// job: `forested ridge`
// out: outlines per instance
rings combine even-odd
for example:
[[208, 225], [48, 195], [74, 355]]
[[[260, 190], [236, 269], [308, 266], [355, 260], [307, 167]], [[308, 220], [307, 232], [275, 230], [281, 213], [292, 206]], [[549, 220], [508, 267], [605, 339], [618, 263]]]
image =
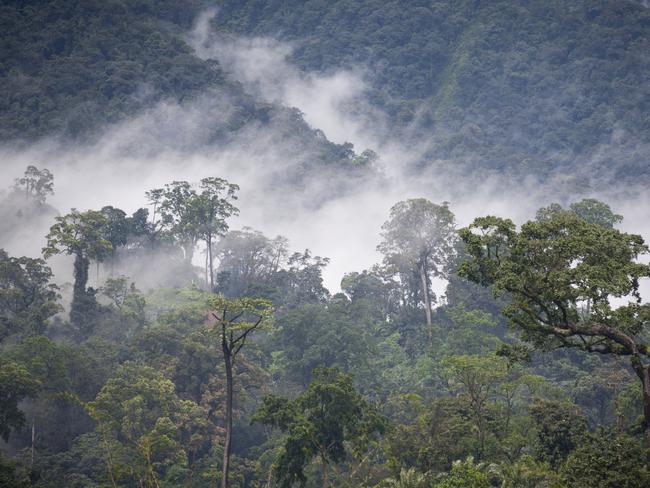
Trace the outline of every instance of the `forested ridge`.
[[[396, 123], [416, 140], [431, 139], [436, 142], [430, 158], [448, 159], [477, 171], [487, 167], [517, 174], [542, 173], [565, 167], [580, 172], [583, 179], [594, 173], [617, 177], [648, 175], [646, 152], [650, 130], [648, 115], [650, 64], [650, 10], [636, 2], [620, 1], [573, 2], [551, 1], [360, 1], [225, 1], [214, 21], [223, 30], [239, 33], [277, 37], [295, 42], [292, 60], [307, 70], [327, 71], [341, 67], [370, 67], [370, 99]], [[602, 146], [615, 148], [599, 158]]]
[[[27, 140], [48, 135], [87, 136], [108, 123], [115, 123], [164, 99], [186, 103], [205, 93], [234, 101], [235, 114], [213, 111], [207, 122], [216, 126], [212, 139], [222, 138], [251, 122], [267, 121], [271, 108], [244, 94], [236, 79], [223, 72], [217, 61], [198, 59], [184, 37], [205, 7], [216, 7], [218, 13], [211, 24], [218, 32], [249, 36], [265, 36], [291, 42], [294, 48], [290, 60], [306, 72], [329, 73], [337, 69], [360, 69], [367, 73], [369, 102], [390, 117], [392, 135], [416, 142], [429, 141], [431, 149], [419, 159], [421, 165], [452, 164], [473, 172], [498, 171], [517, 175], [532, 174], [543, 177], [553, 171], [571, 171], [590, 183], [647, 178], [648, 112], [650, 65], [650, 10], [634, 1], [563, 2], [401, 1], [315, 1], [259, 0], [209, 3], [189, 0], [181, 2], [112, 2], [3, 2], [0, 75], [6, 88], [0, 109], [0, 135], [3, 140]], [[301, 122], [285, 117], [282, 122], [288, 131], [302, 131]], [[305, 134], [303, 144], [317, 146], [322, 143], [317, 136]], [[338, 156], [325, 156], [320, 164], [335, 160]]]

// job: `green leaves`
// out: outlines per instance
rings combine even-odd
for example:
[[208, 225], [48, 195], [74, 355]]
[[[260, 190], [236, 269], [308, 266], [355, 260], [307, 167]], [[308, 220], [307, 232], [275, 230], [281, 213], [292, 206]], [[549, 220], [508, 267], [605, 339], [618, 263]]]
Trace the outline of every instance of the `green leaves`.
[[0, 358], [0, 437], [7, 443], [10, 433], [14, 430], [20, 429], [23, 425], [25, 421], [24, 413], [18, 408], [18, 404], [27, 397], [35, 395], [40, 385], [40, 384], [28, 371], [25, 367], [13, 361]]
[[541, 220], [526, 222], [518, 233], [511, 222], [493, 217], [478, 219], [460, 233], [471, 259], [462, 264], [460, 274], [475, 282], [492, 285], [497, 293], [510, 293], [513, 301], [504, 311], [513, 324], [533, 334], [549, 334], [563, 337], [581, 334], [576, 328], [598, 323], [622, 330], [640, 330], [646, 309], [631, 301], [626, 307], [614, 310], [609, 302], [613, 298], [626, 298], [639, 301], [638, 284], [641, 278], [650, 276], [650, 266], [638, 262], [637, 258], [649, 251], [641, 236], [623, 233], [610, 227], [590, 222], [571, 212], [554, 212]]
[[252, 420], [278, 427], [287, 434], [280, 454], [275, 463], [276, 478], [282, 487], [289, 488], [296, 482], [303, 486], [306, 480], [303, 470], [314, 457], [319, 456], [323, 463], [337, 463], [345, 459], [346, 449], [345, 444], [349, 442], [357, 455], [365, 451], [369, 439], [374, 433], [383, 432], [385, 428], [385, 420], [355, 389], [350, 375], [341, 374], [336, 368], [317, 368], [313, 373], [313, 380], [307, 389], [294, 400], [289, 400], [275, 396], [268, 396], [264, 398], [262, 406], [256, 413]]
[[73, 208], [70, 213], [64, 216], [56, 217], [57, 223], [52, 226], [47, 237], [47, 244], [42, 253], [46, 259], [54, 255], [64, 253], [81, 255], [100, 262], [112, 251], [112, 244], [106, 237], [104, 233], [107, 218], [102, 212], [90, 210], [85, 212], [80, 212]]

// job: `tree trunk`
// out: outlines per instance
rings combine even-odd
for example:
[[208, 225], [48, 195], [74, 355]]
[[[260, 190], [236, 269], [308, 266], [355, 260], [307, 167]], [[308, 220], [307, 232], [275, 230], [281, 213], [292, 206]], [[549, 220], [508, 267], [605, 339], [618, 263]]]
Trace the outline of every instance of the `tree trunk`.
[[214, 292], [214, 287], [213, 266], [212, 243], [212, 236], [209, 236], [207, 242], [207, 249], [209, 261], [208, 265], [209, 265], [210, 288], [210, 292]]
[[642, 383], [643, 406], [645, 425], [646, 449], [646, 463], [650, 468], [650, 369], [640, 364], [636, 369]]
[[207, 289], [209, 285], [208, 270], [208, 252], [206, 248], [205, 263], [205, 283], [206, 289]]
[[226, 342], [225, 337], [222, 341], [222, 347], [226, 372], [227, 388], [226, 411], [226, 420], [225, 424], [226, 429], [224, 445], [223, 461], [221, 485], [221, 488], [229, 488], [229, 468], [231, 445], [233, 414], [233, 387], [232, 358], [231, 351]]
[[70, 321], [77, 326], [81, 325], [84, 321], [88, 305], [87, 294], [87, 286], [89, 270], [89, 259], [81, 253], [75, 254], [74, 269], [74, 278], [73, 295], [70, 313]]
[[34, 464], [35, 446], [35, 418], [34, 413], [32, 417], [31, 436], [31, 454], [30, 467], [30, 471], [34, 470], [33, 469]]
[[432, 317], [430, 300], [429, 293], [428, 283], [425, 264], [421, 263], [419, 266], [419, 272], [421, 280], [422, 291], [425, 307], [426, 318], [429, 336], [430, 342], [432, 339]]
[[328, 465], [325, 457], [322, 453], [321, 455], [322, 473], [322, 487], [324, 488], [328, 488], [329, 486], [329, 478]]

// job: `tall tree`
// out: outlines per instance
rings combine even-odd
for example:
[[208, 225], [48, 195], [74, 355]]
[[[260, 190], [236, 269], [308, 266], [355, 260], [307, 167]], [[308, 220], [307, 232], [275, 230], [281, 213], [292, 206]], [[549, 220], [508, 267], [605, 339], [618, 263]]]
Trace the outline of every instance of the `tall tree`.
[[419, 280], [419, 288], [425, 311], [427, 326], [431, 335], [432, 319], [432, 296], [430, 286], [432, 277], [443, 278], [447, 276], [449, 266], [455, 254], [456, 231], [454, 214], [450, 211], [446, 202], [441, 205], [436, 205], [425, 199], [419, 198], [399, 202], [391, 208], [389, 220], [382, 225], [383, 242], [376, 248], [383, 254], [385, 264], [396, 269], [403, 284], [408, 283], [410, 276], [415, 275]]
[[[87, 328], [86, 320], [89, 312], [93, 309], [95, 304], [94, 293], [88, 291], [87, 287], [90, 259], [101, 263], [112, 250], [112, 244], [106, 239], [105, 232], [107, 220], [105, 215], [99, 211], [92, 211], [80, 212], [73, 208], [70, 213], [64, 216], [56, 217], [56, 223], [50, 229], [47, 239], [47, 245], [43, 250], [43, 254], [46, 259], [54, 255], [63, 253], [75, 256], [74, 267], [74, 279], [73, 298], [71, 306], [70, 317], [72, 324], [78, 328]], [[82, 331], [82, 337], [88, 330]]]
[[56, 285], [50, 283], [52, 272], [42, 259], [35, 259], [24, 257], [17, 258], [11, 257], [2, 249], [0, 249], [0, 342], [8, 336], [18, 332], [27, 335], [43, 333], [50, 318], [60, 310], [57, 300], [59, 297]]
[[[650, 266], [639, 262], [637, 258], [648, 253], [648, 248], [641, 237], [589, 222], [571, 212], [558, 212], [541, 221], [531, 221], [523, 224], [519, 232], [511, 221], [495, 217], [478, 218], [468, 227], [459, 231], [471, 259], [461, 265], [460, 274], [473, 281], [493, 286], [496, 294], [508, 293], [512, 301], [503, 310], [512, 325], [523, 333], [523, 338], [538, 346], [575, 348], [594, 353], [627, 357], [642, 385], [646, 438], [650, 449], [650, 345], [645, 342], [643, 333], [648, 331], [650, 305], [641, 303], [639, 279], [650, 277]], [[625, 299], [628, 303], [615, 308], [611, 299]]]
[[26, 200], [32, 200], [40, 204], [44, 203], [48, 194], [53, 194], [54, 176], [48, 169], [39, 170], [35, 165], [29, 165], [24, 172], [24, 176], [15, 180], [16, 188], [20, 189], [24, 192]]
[[545, 220], [551, 218], [557, 213], [568, 212], [590, 223], [600, 225], [607, 228], [612, 228], [623, 220], [622, 216], [613, 212], [607, 204], [598, 200], [588, 198], [577, 202], [571, 203], [568, 210], [564, 209], [559, 203], [553, 203], [546, 207], [541, 208], [536, 212], [536, 220]]
[[154, 207], [153, 225], [156, 226], [156, 211], [160, 216], [160, 224], [162, 229], [182, 247], [186, 261], [190, 263], [198, 241], [203, 240], [206, 246], [206, 285], [210, 290], [214, 289], [213, 245], [216, 237], [225, 235], [228, 230], [226, 219], [231, 216], [238, 214], [238, 209], [231, 203], [237, 199], [236, 193], [240, 187], [228, 182], [224, 179], [215, 177], [202, 178], [198, 186], [198, 192], [188, 181], [175, 181], [167, 185], [162, 189], [153, 189], [146, 194], [150, 202]]
[[234, 299], [228, 299], [218, 296], [214, 296], [209, 299], [209, 325], [214, 334], [218, 335], [221, 345], [226, 375], [226, 391], [225, 434], [221, 483], [221, 488], [229, 488], [229, 482], [230, 462], [232, 443], [234, 388], [233, 366], [238, 355], [244, 346], [251, 333], [263, 326], [268, 325], [272, 314], [271, 304], [267, 300], [246, 298]]
[[214, 290], [215, 285], [214, 280], [213, 245], [216, 237], [225, 235], [228, 230], [227, 218], [238, 214], [238, 210], [231, 202], [237, 199], [236, 193], [239, 189], [238, 185], [232, 184], [221, 178], [214, 177], [202, 178], [199, 187], [200, 192], [190, 198], [191, 216], [198, 235], [205, 243], [207, 256], [207, 266], [209, 278], [209, 291]]

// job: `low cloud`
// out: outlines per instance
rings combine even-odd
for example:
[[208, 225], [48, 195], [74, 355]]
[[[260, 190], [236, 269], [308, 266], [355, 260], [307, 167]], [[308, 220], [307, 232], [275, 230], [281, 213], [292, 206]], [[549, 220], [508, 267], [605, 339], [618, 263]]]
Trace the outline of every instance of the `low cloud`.
[[[270, 235], [287, 235], [292, 249], [310, 248], [315, 254], [332, 258], [324, 274], [327, 288], [335, 292], [344, 273], [368, 268], [381, 260], [375, 249], [380, 240], [380, 228], [394, 202], [408, 198], [423, 197], [437, 203], [449, 201], [461, 227], [478, 215], [495, 214], [521, 222], [533, 217], [537, 208], [556, 200], [564, 204], [586, 197], [594, 197], [610, 203], [615, 211], [626, 216], [621, 229], [648, 236], [650, 201], [646, 191], [616, 187], [594, 190], [579, 187], [570, 174], [549, 174], [546, 180], [510, 178], [495, 174], [474, 175], [447, 160], [423, 159], [425, 154], [435, 154], [435, 147], [427, 139], [418, 145], [391, 138], [387, 119], [365, 99], [368, 73], [365, 67], [322, 74], [301, 72], [287, 60], [292, 47], [272, 39], [242, 39], [209, 32], [210, 13], [201, 17], [189, 38], [200, 57], [217, 59], [233, 78], [242, 82], [244, 90], [261, 101], [299, 108], [309, 125], [337, 143], [352, 142], [358, 152], [369, 147], [378, 153], [381, 178], [369, 177], [352, 180], [333, 169], [310, 174], [297, 184], [288, 184], [306, 161], [314, 159], [308, 148], [296, 146], [296, 139], [288, 136], [282, 120], [249, 122], [235, 132], [228, 132], [229, 122], [237, 113], [236, 101], [227, 93], [213, 91], [190, 103], [162, 102], [125, 122], [106, 128], [101, 137], [91, 143], [73, 146], [53, 139], [41, 140], [26, 148], [0, 147], [4, 169], [0, 186], [7, 187], [30, 164], [51, 169], [55, 176], [55, 194], [49, 201], [63, 214], [73, 207], [83, 209], [114, 205], [130, 213], [145, 204], [144, 192], [175, 180], [197, 181], [205, 176], [220, 176], [240, 185], [240, 216], [230, 222], [233, 230], [247, 225]], [[24, 234], [0, 236], [0, 244], [13, 254], [38, 255], [48, 226], [40, 221], [27, 240]]]

